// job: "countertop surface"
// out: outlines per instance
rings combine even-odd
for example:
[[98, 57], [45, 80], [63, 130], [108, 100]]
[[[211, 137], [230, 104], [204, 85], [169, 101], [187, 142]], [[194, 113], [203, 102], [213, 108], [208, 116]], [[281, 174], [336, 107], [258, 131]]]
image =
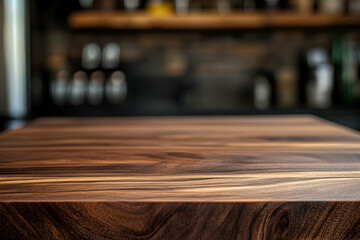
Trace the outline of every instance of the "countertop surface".
[[156, 117], [128, 118], [48, 118], [36, 119], [20, 129], [5, 132], [0, 135], [0, 202], [107, 202], [229, 202], [308, 201], [360, 201], [360, 135], [354, 131], [311, 116], [244, 116], [240, 117]]

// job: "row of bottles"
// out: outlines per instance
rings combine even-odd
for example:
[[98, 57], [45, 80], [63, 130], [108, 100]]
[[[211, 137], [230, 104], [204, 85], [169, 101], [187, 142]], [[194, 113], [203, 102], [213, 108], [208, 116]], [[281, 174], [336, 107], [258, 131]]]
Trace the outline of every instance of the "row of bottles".
[[81, 60], [81, 64], [84, 69], [90, 70], [97, 69], [101, 67], [104, 69], [115, 69], [119, 66], [120, 58], [120, 48], [118, 44], [112, 42], [105, 44], [101, 49], [100, 45], [94, 42], [91, 42], [84, 45], [82, 51]]
[[293, 67], [284, 67], [269, 74], [258, 73], [253, 76], [254, 88], [253, 92], [254, 102], [254, 106], [259, 109], [265, 109], [275, 107], [295, 108], [298, 106], [305, 106], [309, 108], [324, 109], [339, 106], [353, 106], [360, 103], [360, 47], [353, 39], [342, 36], [334, 38], [331, 51], [325, 48], [317, 47], [308, 49], [301, 57], [300, 63], [297, 69]]
[[85, 71], [77, 71], [71, 76], [69, 72], [65, 70], [58, 73], [51, 83], [50, 92], [51, 97], [54, 103], [58, 105], [63, 105], [68, 104], [77, 106], [82, 105], [87, 103], [91, 105], [100, 105], [105, 103], [114, 104], [121, 104], [125, 101], [127, 94], [127, 83], [123, 72], [119, 71], [110, 72], [108, 75], [101, 71], [92, 72], [89, 76]]
[[209, 9], [216, 10], [220, 12], [228, 12], [233, 9], [252, 10], [278, 10], [291, 9], [303, 13], [310, 13], [316, 11], [320, 13], [333, 14], [340, 14], [345, 13], [356, 14], [360, 13], [360, 0], [79, 0], [80, 6], [85, 9], [93, 8], [103, 10], [107, 10], [124, 9], [130, 12], [140, 9], [145, 9], [148, 13], [157, 14], [171, 13], [175, 12], [179, 14], [182, 14], [194, 11], [200, 11], [203, 9]]
[[[55, 103], [61, 105], [65, 104], [80, 105], [84, 104], [99, 105], [110, 103], [118, 104], [124, 101], [125, 97], [118, 97], [122, 100], [112, 100], [109, 86], [105, 88], [112, 78], [112, 74], [120, 70], [127, 73], [127, 80], [122, 72], [124, 87], [114, 89], [118, 92], [127, 92], [126, 81], [132, 83], [132, 102], [150, 102], [149, 97], [161, 99], [163, 105], [173, 103], [188, 107], [220, 108], [225, 107], [236, 109], [252, 107], [259, 109], [284, 108], [288, 109], [305, 108], [327, 108], [353, 106], [360, 103], [360, 47], [358, 34], [334, 35], [306, 40], [308, 35], [288, 35], [288, 33], [280, 33], [276, 37], [269, 39], [254, 38], [250, 40], [239, 38], [221, 38], [217, 37], [200, 39], [196, 36], [187, 36], [165, 37], [161, 35], [115, 38], [111, 41], [107, 38], [94, 38], [90, 41], [78, 41], [69, 50], [73, 55], [69, 54], [68, 61], [64, 67], [50, 70], [55, 73], [62, 69], [83, 69], [69, 77], [69, 72], [61, 71], [52, 83], [52, 97]], [[108, 54], [103, 54], [113, 46], [115, 50]], [[100, 97], [94, 96], [100, 91]], [[120, 60], [120, 45], [122, 55]]]

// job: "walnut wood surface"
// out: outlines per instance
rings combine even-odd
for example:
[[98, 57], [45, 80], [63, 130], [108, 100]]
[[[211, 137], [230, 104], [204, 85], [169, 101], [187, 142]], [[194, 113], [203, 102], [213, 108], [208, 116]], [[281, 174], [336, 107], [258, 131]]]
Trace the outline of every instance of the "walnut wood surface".
[[0, 136], [0, 239], [225, 239], [360, 239], [360, 137], [358, 133], [314, 117], [306, 116], [259, 116], [255, 117], [177, 117], [145, 118], [69, 118], [37, 119], [22, 129], [5, 132]]
[[121, 201], [128, 202], [141, 201], [193, 201], [216, 202], [271, 201], [360, 201], [360, 135], [349, 130], [312, 117], [301, 116], [295, 117], [274, 117], [227, 117], [127, 118], [37, 119], [23, 129], [7, 132], [0, 137], [0, 201], [6, 202], [27, 201]]
[[360, 203], [349, 202], [341, 203], [327, 202], [285, 203], [281, 202], [273, 203], [114, 203], [73, 203], [64, 202], [60, 203], [0, 203], [0, 211], [5, 214], [0, 214], [0, 232], [2, 239], [171, 239], [217, 240], [230, 239], [301, 239], [308, 240], [312, 239], [355, 240], [360, 239], [360, 217], [359, 213]]

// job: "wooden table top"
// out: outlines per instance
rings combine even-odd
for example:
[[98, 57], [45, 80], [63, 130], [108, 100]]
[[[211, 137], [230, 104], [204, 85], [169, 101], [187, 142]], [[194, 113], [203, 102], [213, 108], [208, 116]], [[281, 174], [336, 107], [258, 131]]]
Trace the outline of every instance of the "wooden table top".
[[0, 135], [0, 202], [97, 202], [101, 201], [118, 202], [233, 202], [304, 201], [360, 201], [360, 135], [354, 131], [311, 116], [244, 116], [240, 117], [153, 117], [131, 118], [45, 118], [34, 120], [22, 129], [6, 132]]

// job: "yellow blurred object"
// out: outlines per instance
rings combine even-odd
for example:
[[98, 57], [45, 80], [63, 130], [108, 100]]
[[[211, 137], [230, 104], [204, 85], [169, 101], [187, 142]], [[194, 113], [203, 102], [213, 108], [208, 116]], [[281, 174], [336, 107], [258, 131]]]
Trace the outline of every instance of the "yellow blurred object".
[[174, 12], [174, 8], [173, 4], [169, 2], [157, 1], [148, 1], [148, 3], [146, 5], [146, 12], [150, 14], [157, 15], [164, 15], [173, 14]]

